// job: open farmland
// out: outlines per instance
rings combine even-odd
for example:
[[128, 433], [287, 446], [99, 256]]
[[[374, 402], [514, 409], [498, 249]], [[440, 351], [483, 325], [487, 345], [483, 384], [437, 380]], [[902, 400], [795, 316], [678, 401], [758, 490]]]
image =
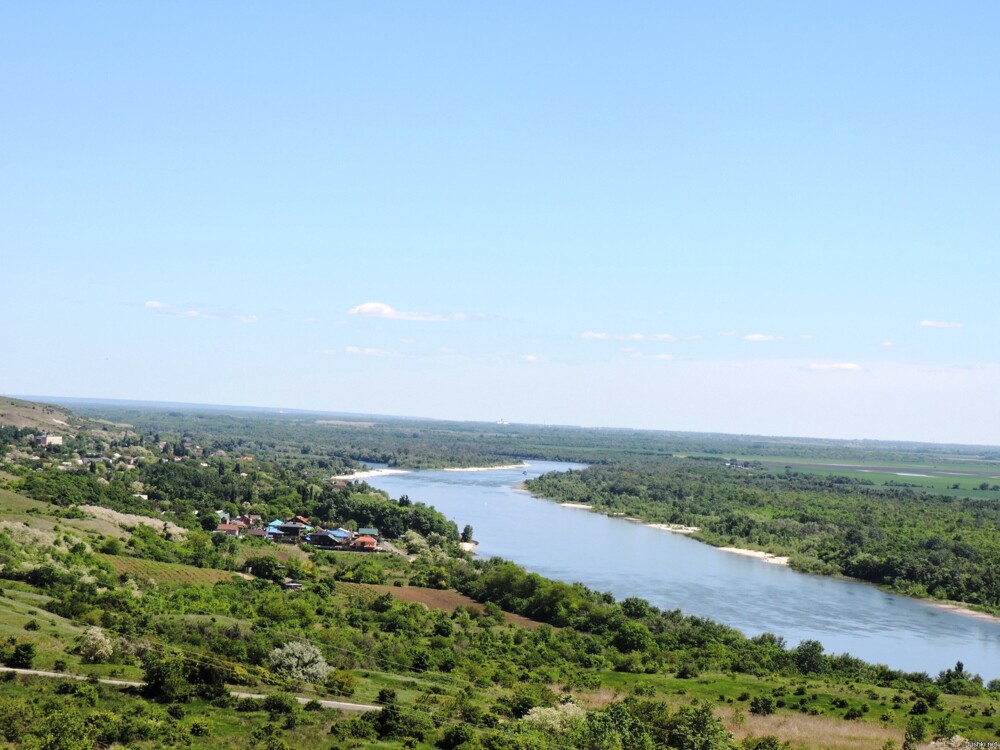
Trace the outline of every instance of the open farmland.
[[138, 580], [151, 581], [162, 584], [184, 584], [197, 585], [212, 584], [222, 581], [231, 581], [233, 576], [244, 575], [233, 572], [207, 568], [200, 568], [188, 565], [106, 554], [96, 554], [100, 560], [112, 566], [118, 575], [131, 577]]

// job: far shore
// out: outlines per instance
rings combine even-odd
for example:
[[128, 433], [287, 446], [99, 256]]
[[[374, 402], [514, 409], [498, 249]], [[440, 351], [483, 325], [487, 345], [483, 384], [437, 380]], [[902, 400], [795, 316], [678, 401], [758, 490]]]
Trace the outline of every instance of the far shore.
[[360, 480], [384, 476], [409, 473], [409, 470], [384, 468], [382, 469], [376, 469], [358, 472], [351, 474], [336, 475], [331, 477], [332, 480]]
[[526, 467], [528, 465], [524, 463], [520, 463], [514, 464], [496, 466], [472, 467], [463, 467], [447, 468], [443, 471], [456, 472], [478, 472], [498, 470], [517, 469]]
[[766, 563], [770, 564], [787, 566], [789, 563], [789, 557], [785, 556], [778, 556], [772, 553], [762, 551], [732, 547], [720, 547], [719, 550], [744, 556], [756, 558]]

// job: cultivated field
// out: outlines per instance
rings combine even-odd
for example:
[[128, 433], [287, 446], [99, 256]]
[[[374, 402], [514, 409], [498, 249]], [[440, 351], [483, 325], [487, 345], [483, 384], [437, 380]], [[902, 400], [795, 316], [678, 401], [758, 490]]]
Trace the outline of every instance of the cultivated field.
[[243, 575], [233, 572], [143, 559], [105, 554], [95, 555], [102, 561], [110, 564], [119, 575], [126, 575], [138, 580], [149, 580], [159, 583], [172, 584], [209, 585], [222, 581], [231, 581], [234, 576]]

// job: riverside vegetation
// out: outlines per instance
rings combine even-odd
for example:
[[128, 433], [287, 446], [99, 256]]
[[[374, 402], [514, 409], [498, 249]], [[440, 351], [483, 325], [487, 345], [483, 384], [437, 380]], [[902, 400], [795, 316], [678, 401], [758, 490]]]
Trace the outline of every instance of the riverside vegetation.
[[[718, 623], [542, 578], [504, 560], [473, 561], [460, 547], [457, 526], [432, 508], [377, 492], [362, 482], [334, 485], [322, 476], [354, 465], [384, 438], [383, 452], [398, 450], [402, 428], [336, 427], [337, 432], [366, 431], [365, 448], [338, 453], [324, 425], [272, 423], [267, 416], [186, 415], [151, 412], [129, 424], [47, 415], [38, 425], [0, 426], [0, 658], [6, 665], [88, 677], [85, 681], [18, 675], [0, 682], [0, 730], [8, 746], [29, 748], [180, 747], [700, 748], [911, 748], [930, 737], [958, 734], [982, 742], [1000, 737], [1000, 683], [985, 684], [960, 663], [936, 676], [906, 673], [827, 652], [815, 641], [789, 646], [768, 633], [751, 639]], [[714, 518], [775, 518], [803, 497], [835, 527], [866, 495], [823, 487], [824, 479], [745, 469], [734, 475], [716, 464], [636, 453], [631, 466], [613, 462], [541, 481], [544, 493], [669, 522], [699, 524], [728, 544], [736, 535], [713, 530]], [[211, 534], [218, 510], [284, 518], [300, 513], [319, 525], [376, 526], [408, 555], [333, 552]], [[455, 454], [508, 464], [517, 451], [501, 455], [493, 446], [508, 437], [488, 438], [476, 453], [476, 431], [466, 427], [449, 447], [453, 430], [417, 423], [427, 436], [419, 462], [451, 463]], [[928, 523], [974, 535], [968, 509], [940, 500]], [[40, 448], [29, 439], [54, 418], [67, 425], [63, 446]], [[600, 437], [589, 436], [577, 455], [564, 435], [553, 450], [570, 459], [599, 456]], [[906, 518], [906, 498], [867, 497], [891, 518]], [[382, 710], [344, 711], [323, 707], [331, 698], [375, 706]], [[970, 544], [996, 545], [986, 516]], [[144, 682], [142, 689], [107, 685], [97, 677]], [[304, 584], [300, 591], [282, 588], [286, 577]], [[691, 495], [705, 504], [668, 503]]]

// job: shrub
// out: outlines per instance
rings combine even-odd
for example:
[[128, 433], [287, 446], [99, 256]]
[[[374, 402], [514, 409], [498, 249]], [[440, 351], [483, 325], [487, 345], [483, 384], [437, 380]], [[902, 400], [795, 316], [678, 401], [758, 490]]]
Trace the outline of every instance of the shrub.
[[342, 670], [336, 670], [327, 675], [325, 682], [325, 687], [332, 693], [339, 696], [349, 697], [353, 695], [359, 683], [358, 678], [348, 671]]
[[85, 634], [79, 648], [79, 652], [85, 662], [94, 663], [103, 663], [108, 661], [112, 658], [113, 652], [113, 644], [103, 633], [100, 628], [92, 627]]
[[773, 714], [775, 710], [774, 700], [768, 696], [757, 696], [752, 699], [750, 707], [750, 713], [763, 716]]
[[291, 641], [283, 646], [275, 649], [269, 657], [272, 669], [278, 672], [282, 672], [297, 680], [301, 680], [315, 683], [324, 681], [330, 669], [319, 649], [310, 643], [298, 641]]

